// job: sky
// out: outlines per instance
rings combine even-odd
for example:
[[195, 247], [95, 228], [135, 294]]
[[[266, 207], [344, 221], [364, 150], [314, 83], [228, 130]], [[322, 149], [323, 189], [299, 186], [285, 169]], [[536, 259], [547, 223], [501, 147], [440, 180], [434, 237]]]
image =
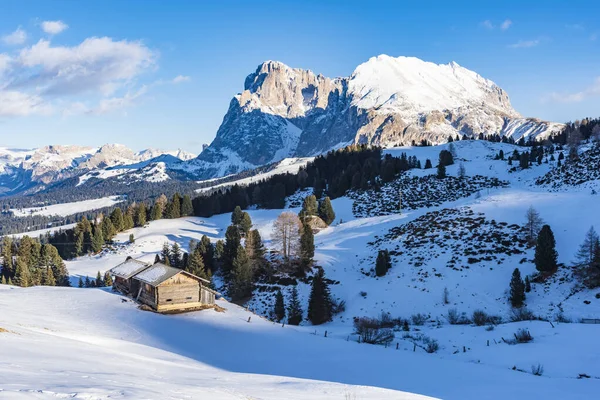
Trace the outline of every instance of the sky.
[[513, 1], [493, 2], [389, 1], [201, 1], [109, 0], [63, 1], [3, 0], [0, 4], [0, 147], [31, 148], [52, 144], [72, 144], [98, 146], [107, 143], [122, 143], [136, 150], [150, 147], [198, 152], [213, 139], [233, 96], [243, 90], [244, 79], [264, 60], [278, 60], [292, 67], [305, 68], [330, 77], [349, 76], [359, 64], [376, 55], [413, 56], [440, 64], [453, 61], [495, 82], [508, 93], [514, 108], [523, 115], [559, 122], [600, 116], [600, 4], [591, 1], [543, 2]]

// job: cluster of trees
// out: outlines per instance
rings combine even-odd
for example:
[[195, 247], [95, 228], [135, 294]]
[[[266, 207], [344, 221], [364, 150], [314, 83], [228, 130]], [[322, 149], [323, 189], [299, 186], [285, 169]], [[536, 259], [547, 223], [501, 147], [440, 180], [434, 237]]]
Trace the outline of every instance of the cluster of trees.
[[181, 249], [180, 245], [176, 242], [171, 245], [164, 243], [161, 253], [156, 255], [155, 263], [160, 262], [167, 265], [182, 269], [207, 280], [211, 281], [213, 273], [217, 270], [221, 252], [217, 251], [218, 246], [213, 245], [209, 238], [204, 234], [199, 241], [191, 240], [189, 244], [189, 251], [185, 252]]
[[65, 265], [56, 248], [50, 244], [43, 244], [39, 241], [31, 238], [27, 236], [23, 236], [20, 240], [14, 241], [8, 237], [3, 237], [1, 255], [2, 255], [1, 278], [3, 284], [12, 284], [24, 287], [41, 285], [52, 286], [69, 286], [69, 275]]
[[[559, 145], [555, 146], [549, 143], [545, 145], [540, 145], [536, 142], [533, 142], [529, 151], [519, 152], [516, 148], [512, 154], [507, 157], [508, 165], [512, 166], [514, 162], [518, 163], [520, 169], [529, 169], [535, 161], [539, 166], [544, 162], [555, 161], [555, 151], [559, 151], [558, 156], [558, 166], [562, 165], [562, 160], [564, 160], [563, 148]], [[501, 149], [494, 159], [499, 160], [505, 160], [505, 154]]]
[[113, 286], [113, 281], [110, 274], [107, 270], [102, 277], [99, 270], [97, 273], [96, 279], [91, 279], [87, 275], [84, 280], [80, 275], [78, 285], [79, 288], [108, 287]]
[[293, 194], [299, 189], [312, 188], [316, 197], [320, 199], [325, 194], [332, 199], [342, 196], [350, 189], [365, 189], [378, 186], [381, 181], [386, 182], [392, 180], [398, 173], [414, 168], [419, 168], [420, 164], [416, 157], [407, 157], [405, 153], [398, 157], [393, 157], [388, 154], [383, 158], [381, 148], [359, 145], [353, 145], [340, 150], [330, 152], [316, 158], [296, 174], [278, 174], [267, 179], [255, 182], [243, 187], [238, 185], [234, 185], [224, 189], [220, 188], [193, 199], [194, 214], [203, 217], [208, 217], [216, 214], [232, 212], [237, 205], [244, 210], [250, 205], [256, 205], [261, 208], [279, 209], [285, 207], [285, 198]]
[[99, 215], [91, 221], [84, 217], [71, 229], [59, 231], [48, 237], [48, 242], [56, 246], [62, 258], [67, 259], [87, 254], [100, 252], [105, 244], [110, 244], [117, 233], [128, 230], [134, 227], [142, 227], [149, 221], [165, 218], [177, 218], [192, 215], [193, 211], [190, 195], [181, 196], [177, 193], [169, 200], [164, 194], [158, 197], [150, 207], [143, 202], [130, 204], [124, 211], [119, 207], [114, 208], [110, 215]]

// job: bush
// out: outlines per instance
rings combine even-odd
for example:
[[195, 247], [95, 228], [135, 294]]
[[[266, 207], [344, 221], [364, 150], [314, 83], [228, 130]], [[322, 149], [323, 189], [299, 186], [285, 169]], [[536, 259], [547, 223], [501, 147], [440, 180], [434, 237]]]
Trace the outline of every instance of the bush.
[[428, 316], [424, 314], [418, 313], [419, 314], [414, 314], [411, 316], [412, 324], [416, 326], [420, 326], [424, 325], [428, 318]]
[[533, 375], [538, 376], [542, 376], [544, 371], [544, 369], [542, 365], [538, 363], [537, 365], [532, 365], [531, 370]]
[[360, 341], [372, 344], [390, 344], [394, 339], [394, 331], [390, 328], [385, 328], [381, 327], [381, 322], [377, 319], [364, 317], [354, 319], [354, 324], [355, 334], [359, 335]]
[[521, 328], [514, 335], [515, 339], [517, 343], [527, 343], [533, 340], [533, 338], [529, 331], [525, 329]]
[[561, 311], [557, 313], [555, 317], [555, 321], [561, 323], [570, 323], [572, 322], [570, 318], [566, 317], [562, 311]]
[[491, 324], [489, 325], [487, 325], [485, 329], [487, 330], [485, 331], [493, 331], [495, 329], [495, 325]]
[[338, 300], [332, 299], [332, 315], [336, 315], [341, 313], [345, 311], [346, 309], [346, 302], [343, 300]]
[[484, 311], [480, 310], [475, 310], [473, 313], [472, 317], [473, 323], [477, 326], [482, 326], [486, 324], [488, 320], [488, 316]]
[[448, 310], [447, 318], [449, 323], [453, 325], [470, 324], [471, 322], [464, 312], [459, 314], [458, 310], [454, 308]]
[[534, 315], [533, 312], [529, 311], [527, 308], [523, 307], [521, 308], [514, 308], [512, 309], [510, 318], [511, 322], [527, 321], [539, 319], [539, 318]]
[[432, 339], [426, 344], [425, 349], [425, 351], [428, 353], [434, 353], [438, 351], [439, 350], [439, 346], [438, 342], [434, 339]]

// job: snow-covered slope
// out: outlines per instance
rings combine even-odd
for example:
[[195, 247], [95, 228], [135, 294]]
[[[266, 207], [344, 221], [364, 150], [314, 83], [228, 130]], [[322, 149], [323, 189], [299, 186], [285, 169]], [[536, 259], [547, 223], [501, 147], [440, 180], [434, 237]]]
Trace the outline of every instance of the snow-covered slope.
[[246, 78], [243, 92], [234, 97], [212, 144], [193, 163], [202, 179], [211, 178], [223, 173], [233, 173], [292, 156], [311, 156], [352, 143], [366, 143], [386, 146], [405, 144], [427, 140], [434, 143], [445, 143], [449, 136], [499, 135], [519, 139], [523, 137], [543, 138], [562, 129], [563, 125], [524, 117], [512, 108], [507, 94], [493, 82], [453, 62], [439, 65], [411, 57], [391, 57], [382, 54], [358, 66], [350, 77], [331, 79], [306, 70], [292, 68], [280, 62], [268, 61], [260, 65], [255, 72]]
[[99, 208], [109, 207], [125, 200], [121, 197], [115, 196], [69, 203], [57, 204], [53, 205], [10, 210], [14, 215], [18, 217], [38, 215], [49, 216], [67, 216], [87, 211], [101, 209]]

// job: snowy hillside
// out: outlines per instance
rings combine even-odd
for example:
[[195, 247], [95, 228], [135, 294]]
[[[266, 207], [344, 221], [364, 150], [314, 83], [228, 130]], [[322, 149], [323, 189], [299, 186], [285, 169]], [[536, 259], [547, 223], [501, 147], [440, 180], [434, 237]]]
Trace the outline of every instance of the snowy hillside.
[[[579, 324], [582, 318], [600, 319], [599, 291], [580, 287], [570, 266], [590, 225], [600, 229], [600, 215], [597, 211], [598, 196], [583, 182], [568, 179], [569, 190], [555, 191], [539, 181], [559, 172], [564, 179], [583, 169], [580, 163], [562, 170], [548, 157], [524, 170], [497, 157], [527, 150], [519, 146], [481, 141], [460, 141], [438, 146], [389, 148], [386, 153], [416, 157], [423, 166], [428, 158], [435, 165], [441, 149], [453, 151], [455, 164], [447, 167], [448, 179], [435, 179], [436, 169], [413, 169], [377, 190], [356, 191], [332, 201], [336, 221], [315, 235], [315, 264], [323, 267], [333, 298], [345, 301], [345, 310], [323, 325], [313, 326], [305, 320], [297, 327], [270, 322], [277, 288], [283, 292], [287, 304], [295, 283], [306, 318], [310, 281], [290, 276], [272, 283], [260, 282], [245, 310], [223, 299], [218, 302], [225, 312], [209, 310], [179, 315], [158, 315], [137, 309], [134, 304], [105, 289], [79, 288], [0, 288], [0, 319], [0, 346], [10, 353], [0, 360], [0, 373], [9, 383], [0, 387], [11, 398], [66, 396], [85, 398], [138, 398], [202, 396], [209, 393], [210, 398], [413, 399], [420, 395], [446, 399], [576, 399], [593, 398], [600, 389], [600, 364], [594, 343], [600, 332], [600, 325]], [[81, 257], [66, 263], [75, 287], [80, 277], [94, 277], [120, 263], [128, 256], [151, 263], [165, 242], [176, 243], [186, 252], [190, 242], [206, 235], [214, 242], [223, 239], [232, 215], [222, 214], [207, 218], [162, 219], [117, 235], [114, 245], [95, 256]], [[541, 283], [532, 282], [525, 301], [527, 310], [542, 320], [517, 321], [507, 298], [512, 271], [518, 267], [524, 277], [534, 274], [533, 249], [526, 241], [523, 227], [526, 211], [532, 205], [554, 232], [560, 267], [553, 277]], [[358, 343], [353, 324], [360, 316], [407, 322], [394, 325], [394, 337], [389, 347]], [[276, 251], [272, 225], [282, 210], [251, 209], [247, 210], [267, 249]], [[392, 266], [385, 276], [376, 277], [373, 271], [378, 250], [390, 250]], [[478, 309], [495, 318], [495, 324], [451, 324], [451, 314], [471, 320]], [[511, 343], [518, 329], [528, 330], [534, 338], [530, 343]], [[288, 205], [307, 194], [306, 190], [288, 199]], [[218, 276], [214, 279], [217, 289], [226, 293]], [[427, 347], [434, 342], [440, 347], [429, 354]], [[596, 155], [581, 153], [582, 161]], [[26, 351], [35, 344], [35, 357]], [[466, 176], [459, 177], [462, 164]], [[136, 243], [128, 243], [132, 233]]]
[[29, 208], [17, 209], [10, 210], [16, 217], [20, 217], [34, 215], [55, 216], [53, 215], [66, 216], [107, 207], [109, 207], [125, 200], [117, 196], [103, 198], [70, 203], [57, 204], [53, 205]]

